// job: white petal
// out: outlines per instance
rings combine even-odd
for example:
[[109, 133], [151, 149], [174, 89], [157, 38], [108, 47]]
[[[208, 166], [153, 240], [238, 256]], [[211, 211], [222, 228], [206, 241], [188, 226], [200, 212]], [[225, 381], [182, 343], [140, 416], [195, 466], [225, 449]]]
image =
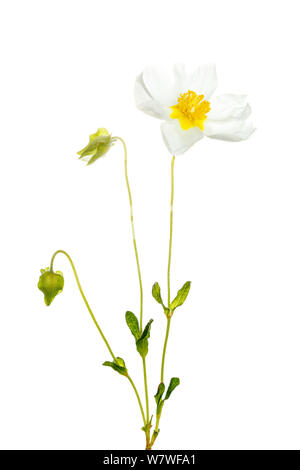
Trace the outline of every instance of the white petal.
[[184, 70], [183, 66], [177, 65], [173, 67], [149, 66], [143, 72], [143, 82], [148, 92], [156, 102], [165, 107], [169, 107], [176, 104], [180, 92], [183, 76], [184, 78]]
[[242, 119], [232, 119], [221, 121], [215, 121], [207, 119], [204, 124], [204, 134], [208, 137], [228, 141], [239, 141], [247, 139], [253, 133], [255, 129], [252, 123], [246, 121]]
[[181, 92], [185, 92], [189, 89], [196, 92], [198, 94], [204, 94], [205, 99], [209, 99], [215, 90], [217, 86], [217, 81], [216, 68], [214, 64], [208, 64], [199, 67], [191, 74], [189, 76], [186, 81], [185, 86], [186, 89]]
[[203, 135], [202, 131], [197, 127], [192, 128], [188, 130], [183, 130], [180, 125], [177, 119], [171, 121], [163, 122], [161, 125], [161, 130], [164, 141], [169, 151], [173, 155], [177, 155], [185, 153], [187, 150], [199, 140], [202, 139]]
[[[184, 65], [180, 64], [176, 64], [173, 66], [174, 82], [174, 95], [176, 95], [176, 105], [179, 96], [182, 92], [183, 87], [184, 88], [187, 78], [187, 73]], [[173, 102], [172, 105], [174, 104]]]
[[246, 95], [224, 94], [214, 98], [210, 101], [210, 105], [211, 109], [209, 112], [208, 117], [211, 120], [237, 119], [246, 119], [251, 113], [251, 109], [249, 105], [246, 101], [247, 97]]
[[137, 108], [149, 115], [160, 119], [164, 119], [168, 117], [169, 113], [169, 109], [156, 102], [146, 89], [143, 80], [141, 73], [137, 78], [135, 84], [134, 92], [135, 100]]

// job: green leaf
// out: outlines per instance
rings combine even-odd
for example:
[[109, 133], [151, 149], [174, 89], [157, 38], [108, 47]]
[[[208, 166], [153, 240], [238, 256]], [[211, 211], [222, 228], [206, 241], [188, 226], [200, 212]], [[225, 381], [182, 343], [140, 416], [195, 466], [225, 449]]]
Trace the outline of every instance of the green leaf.
[[127, 311], [125, 316], [127, 324], [136, 341], [136, 346], [137, 350], [142, 357], [145, 358], [148, 352], [148, 339], [150, 336], [151, 323], [154, 321], [152, 319], [148, 322], [143, 331], [140, 335], [139, 324], [137, 317], [131, 312]]
[[170, 396], [173, 391], [180, 383], [180, 379], [175, 377], [174, 377], [172, 378], [171, 378], [169, 386], [166, 393], [165, 400], [167, 400]]
[[170, 310], [173, 311], [178, 307], [182, 305], [185, 301], [188, 295], [190, 288], [191, 284], [190, 280], [183, 285], [183, 286], [177, 293], [176, 297], [175, 298], [172, 302], [170, 306]]
[[162, 409], [164, 405], [165, 400], [161, 400], [157, 405], [157, 409], [156, 412], [157, 416], [160, 416], [162, 411]]
[[136, 342], [136, 346], [137, 350], [138, 351], [142, 358], [144, 358], [147, 356], [148, 352], [148, 340], [146, 339], [140, 339]]
[[135, 338], [136, 342], [139, 338], [140, 334], [139, 327], [139, 323], [137, 317], [132, 312], [128, 311], [127, 311], [125, 316], [126, 320], [126, 322], [131, 332]]
[[159, 285], [157, 281], [153, 286], [152, 289], [152, 295], [157, 302], [163, 306], [164, 306], [161, 295], [161, 290]]
[[152, 295], [157, 302], [162, 306], [165, 312], [169, 312], [169, 310], [164, 304], [161, 295], [161, 290], [159, 285], [157, 282], [153, 285], [152, 290]]
[[119, 366], [123, 368], [126, 368], [125, 363], [123, 359], [119, 357], [116, 357], [116, 361]]
[[143, 332], [139, 339], [148, 339], [150, 337], [150, 333], [151, 325], [153, 321], [153, 319], [151, 319], [147, 324], [145, 327]]
[[151, 319], [147, 324], [143, 332], [140, 337], [136, 342], [136, 346], [139, 353], [143, 358], [145, 358], [148, 352], [148, 338], [150, 337], [150, 333], [151, 325], [153, 321], [153, 319]]
[[118, 357], [117, 357], [115, 362], [106, 361], [102, 364], [105, 366], [111, 367], [113, 369], [117, 372], [122, 375], [127, 376], [127, 371], [124, 360], [122, 358]]
[[154, 397], [157, 405], [158, 405], [162, 398], [162, 396], [165, 390], [165, 386], [164, 383], [160, 383], [158, 387], [156, 395]]

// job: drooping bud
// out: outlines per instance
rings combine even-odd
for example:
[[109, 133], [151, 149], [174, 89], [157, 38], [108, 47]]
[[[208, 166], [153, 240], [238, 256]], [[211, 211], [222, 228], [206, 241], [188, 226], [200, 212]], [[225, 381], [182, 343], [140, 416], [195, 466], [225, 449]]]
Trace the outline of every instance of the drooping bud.
[[94, 163], [97, 159], [105, 155], [109, 150], [116, 140], [116, 138], [112, 137], [109, 133], [105, 128], [99, 128], [96, 133], [89, 135], [89, 142], [87, 146], [77, 153], [80, 159], [87, 162], [87, 165]]
[[63, 290], [64, 284], [64, 280], [63, 275], [60, 271], [54, 272], [48, 269], [41, 269], [41, 275], [38, 283], [38, 287], [44, 294], [44, 300], [47, 306], [51, 304], [54, 298]]

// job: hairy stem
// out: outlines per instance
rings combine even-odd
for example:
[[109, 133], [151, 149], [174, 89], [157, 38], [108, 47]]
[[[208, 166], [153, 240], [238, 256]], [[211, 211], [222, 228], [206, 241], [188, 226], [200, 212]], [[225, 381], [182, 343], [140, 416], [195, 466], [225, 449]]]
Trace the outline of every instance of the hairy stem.
[[127, 377], [131, 384], [135, 392], [139, 405], [143, 420], [144, 426], [146, 425], [146, 421], [144, 412], [140, 398], [138, 392], [134, 383], [130, 376], [128, 375]]
[[146, 407], [147, 419], [147, 423], [149, 423], [149, 400], [148, 395], [147, 378], [146, 364], [146, 360], [147, 359], [143, 358], [143, 367], [144, 377], [145, 391]]
[[170, 309], [170, 279], [171, 257], [172, 248], [173, 226], [173, 211], [174, 189], [174, 170], [175, 156], [173, 156], [171, 164], [171, 191], [170, 212], [170, 228], [169, 247], [168, 268], [167, 276], [168, 292], [168, 306]]
[[[139, 283], [140, 291], [140, 334], [143, 330], [143, 292], [141, 272], [138, 253], [136, 240], [135, 233], [133, 213], [133, 207], [131, 191], [129, 181], [128, 175], [127, 160], [127, 148], [124, 140], [120, 137], [115, 137], [122, 142], [124, 150], [124, 163], [125, 177], [128, 194], [130, 207], [130, 214], [132, 234], [135, 255], [138, 274]], [[147, 360], [143, 359], [143, 369], [144, 381], [145, 393], [146, 409], [147, 423], [149, 423], [149, 408], [148, 389], [147, 378], [146, 365], [146, 361]], [[147, 440], [147, 434], [146, 437]]]
[[[91, 309], [82, 289], [76, 269], [72, 260], [70, 256], [66, 251], [62, 250], [57, 250], [53, 255], [51, 259], [50, 267], [50, 271], [53, 271], [53, 265], [56, 255], [60, 253], [66, 256], [70, 263], [80, 292], [86, 306], [98, 330], [108, 349], [114, 361], [117, 362], [117, 360], [109, 344], [98, 323]], [[127, 377], [133, 388], [135, 392], [139, 405], [143, 420], [145, 426], [146, 422], [144, 412], [138, 392], [135, 386], [133, 381], [128, 374]]]
[[[169, 247], [168, 262], [167, 277], [168, 299], [168, 304], [169, 312], [167, 315], [167, 324], [163, 349], [161, 367], [161, 373], [160, 382], [163, 383], [164, 379], [164, 371], [166, 351], [168, 341], [171, 319], [173, 312], [170, 311], [171, 299], [170, 275], [171, 267], [172, 244], [173, 232], [173, 212], [174, 190], [174, 170], [175, 156], [173, 156], [171, 163], [171, 189], [170, 212], [170, 224]], [[151, 449], [157, 437], [159, 432], [159, 428], [158, 428], [160, 420], [162, 409], [161, 409], [160, 413], [156, 415], [156, 422], [155, 426], [150, 443], [148, 447], [149, 451]]]
[[167, 320], [167, 326], [166, 331], [164, 344], [162, 357], [161, 370], [161, 381], [163, 384], [164, 376], [164, 368], [166, 351], [169, 334], [170, 327], [170, 323], [171, 319], [169, 317]]
[[137, 267], [138, 275], [140, 290], [140, 332], [142, 332], [143, 310], [143, 292], [141, 272], [137, 247], [135, 233], [133, 213], [133, 207], [131, 191], [128, 177], [127, 160], [127, 149], [126, 145], [124, 141], [121, 137], [116, 137], [116, 139], [120, 140], [123, 146], [124, 150], [124, 161], [125, 177], [128, 194], [130, 206], [130, 214], [132, 234], [134, 248]]
[[[167, 275], [168, 297], [168, 308], [170, 309], [171, 300], [170, 295], [171, 288], [170, 287], [170, 277], [171, 261], [172, 249], [173, 227], [173, 212], [174, 190], [174, 170], [175, 156], [173, 156], [171, 164], [171, 189], [170, 212], [170, 226], [169, 245], [168, 266]], [[161, 382], [163, 382], [164, 376], [164, 370], [166, 350], [169, 334], [171, 317], [173, 312], [169, 312], [169, 316], [167, 318], [167, 325], [166, 329], [165, 340], [163, 349], [161, 369]]]
[[53, 265], [56, 255], [60, 253], [66, 256], [70, 263], [80, 292], [86, 306], [99, 332], [109, 351], [113, 359], [113, 360], [117, 362], [116, 358], [109, 344], [98, 323], [93, 313], [83, 292], [74, 264], [71, 258], [68, 253], [62, 250], [57, 250], [53, 255], [51, 260], [50, 267], [51, 272], [53, 269]]

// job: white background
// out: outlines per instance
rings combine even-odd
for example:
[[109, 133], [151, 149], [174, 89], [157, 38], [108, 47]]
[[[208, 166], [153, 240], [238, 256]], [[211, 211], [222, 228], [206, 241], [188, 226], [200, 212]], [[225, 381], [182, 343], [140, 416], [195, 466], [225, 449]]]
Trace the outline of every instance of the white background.
[[136, 229], [145, 293], [145, 321], [153, 317], [148, 366], [151, 406], [154, 412], [154, 394], [158, 384], [165, 318], [150, 294], [153, 281], [160, 281], [165, 296], [169, 221], [170, 157], [160, 137], [159, 122], [139, 112], [134, 106], [133, 87], [136, 75], [148, 64], [182, 62], [194, 66], [209, 62], [217, 63], [219, 92], [248, 93], [257, 132], [246, 142], [230, 143], [205, 139], [175, 161], [174, 235], [172, 274], [172, 295], [186, 280], [193, 280], [189, 298], [173, 317], [166, 361], [166, 377], [179, 376], [182, 382], [165, 407], [156, 449], [261, 449], [300, 448], [300, 298], [299, 69], [299, 18], [296, 1], [126, 1], [6, 1], [1, 2], [0, 21], [1, 63], [0, 111], [1, 147], [1, 211], [0, 426], [0, 447], [8, 449], [134, 449], [144, 447], [141, 418], [133, 392], [126, 380], [101, 364], [110, 357], [82, 302], [67, 260], [58, 256], [54, 266], [65, 273], [65, 290], [48, 308], [36, 286], [40, 268], [48, 266], [53, 252], [61, 247], [73, 256], [85, 293], [116, 354], [123, 357], [143, 396], [141, 362], [123, 317], [127, 308], [139, 313], [139, 291], [130, 230], [128, 199], [124, 180], [122, 147], [118, 143], [107, 157], [88, 168], [76, 158], [76, 152], [87, 143], [88, 135], [103, 126], [126, 140], [129, 152], [129, 175], [133, 192]]

